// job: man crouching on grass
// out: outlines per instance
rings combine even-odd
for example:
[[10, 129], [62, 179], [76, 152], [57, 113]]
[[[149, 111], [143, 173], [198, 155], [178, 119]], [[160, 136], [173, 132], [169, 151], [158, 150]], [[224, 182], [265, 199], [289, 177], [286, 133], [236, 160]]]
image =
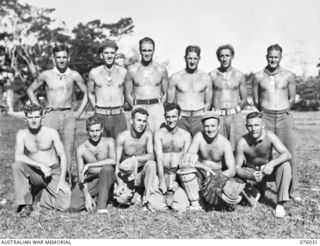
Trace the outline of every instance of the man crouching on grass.
[[93, 212], [96, 207], [95, 201], [92, 199], [97, 196], [97, 213], [107, 213], [107, 202], [111, 193], [112, 186], [114, 182], [114, 173], [115, 157], [116, 153], [115, 148], [115, 142], [113, 138], [102, 137], [103, 129], [103, 123], [98, 116], [92, 116], [87, 119], [86, 124], [86, 128], [88, 135], [88, 139], [77, 147], [76, 152], [77, 165], [79, 174], [79, 184], [72, 192], [70, 210], [74, 212], [79, 211], [85, 208], [89, 212]]
[[114, 190], [114, 199], [121, 205], [129, 205], [135, 202], [135, 198], [139, 197], [136, 192], [140, 192], [145, 188], [143, 199], [143, 203], [146, 204], [149, 199], [150, 192], [156, 189], [156, 164], [154, 160], [153, 147], [153, 135], [151, 131], [147, 129], [148, 112], [143, 108], [137, 108], [132, 111], [132, 120], [131, 129], [122, 132], [118, 135], [116, 143], [116, 174], [117, 186]]
[[67, 162], [64, 148], [57, 131], [51, 128], [42, 127], [43, 113], [42, 108], [32, 104], [25, 107], [24, 111], [28, 129], [19, 130], [16, 137], [15, 156], [15, 162], [12, 167], [15, 195], [15, 201], [18, 206], [18, 210], [21, 217], [25, 217], [30, 215], [33, 209], [32, 208], [33, 195], [30, 190], [42, 189], [42, 193], [40, 199], [40, 205], [47, 208], [63, 211], [69, 209], [70, 203], [70, 188], [66, 180]]
[[[291, 155], [287, 149], [276, 135], [272, 132], [266, 129], [262, 118], [262, 114], [258, 112], [252, 112], [247, 115], [246, 122], [246, 126], [249, 133], [239, 139], [236, 145], [236, 167], [237, 175], [242, 178], [253, 182], [254, 186], [264, 195], [267, 180], [270, 178], [275, 179], [277, 188], [277, 204], [275, 214], [276, 217], [285, 217], [285, 211], [283, 205], [285, 202], [289, 200], [289, 189], [291, 178], [291, 170], [290, 163]], [[272, 149], [275, 149], [279, 154], [278, 158], [271, 160], [272, 156]]]

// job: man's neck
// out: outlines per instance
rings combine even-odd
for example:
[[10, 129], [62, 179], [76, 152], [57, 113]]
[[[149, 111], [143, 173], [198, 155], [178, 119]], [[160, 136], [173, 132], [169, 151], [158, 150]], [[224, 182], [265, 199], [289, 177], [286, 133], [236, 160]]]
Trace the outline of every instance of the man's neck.
[[145, 130], [145, 129], [140, 133], [135, 131], [132, 125], [131, 128], [131, 135], [132, 137], [137, 139], [142, 138], [140, 137], [144, 134]]
[[57, 71], [61, 74], [67, 73], [66, 72], [68, 68], [69, 67], [61, 68], [60, 68], [56, 66], [57, 67], [55, 67]]
[[147, 61], [141, 60], [141, 64], [145, 67], [150, 67], [152, 64], [152, 59], [151, 61]]
[[41, 125], [39, 128], [35, 129], [28, 128], [29, 132], [33, 135], [37, 135], [40, 131], [42, 127]]
[[269, 66], [268, 66], [264, 69], [266, 70], [268, 74], [275, 74], [279, 72], [280, 68], [280, 66], [278, 66], [275, 68], [273, 68]]
[[97, 141], [93, 141], [93, 140], [89, 138], [88, 141], [91, 145], [96, 146], [98, 145], [101, 140], [101, 136], [100, 139]]
[[210, 143], [216, 142], [217, 139], [219, 134], [217, 134], [213, 137], [209, 137], [203, 130], [202, 133], [203, 137], [207, 144], [212, 144]]
[[256, 139], [255, 139], [251, 137], [255, 144], [261, 143], [263, 141], [265, 137], [265, 131], [263, 128], [261, 135], [261, 136]]
[[197, 68], [193, 69], [191, 69], [187, 67], [186, 66], [185, 70], [187, 74], [196, 74], [198, 70]]
[[223, 67], [221, 65], [218, 69], [219, 71], [223, 73], [228, 72], [232, 70], [232, 66], [227, 67]]
[[104, 64], [104, 69], [111, 72], [115, 66], [115, 63], [111, 63], [113, 64]]
[[178, 127], [176, 126], [173, 128], [169, 128], [166, 124], [166, 127], [167, 131], [173, 135], [178, 131]]

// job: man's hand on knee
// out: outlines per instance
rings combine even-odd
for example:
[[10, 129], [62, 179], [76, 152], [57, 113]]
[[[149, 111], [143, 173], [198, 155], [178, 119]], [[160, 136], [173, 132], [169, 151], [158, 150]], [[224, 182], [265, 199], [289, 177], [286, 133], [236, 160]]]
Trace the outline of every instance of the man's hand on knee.
[[93, 212], [95, 210], [96, 206], [96, 205], [93, 199], [88, 192], [85, 196], [85, 207], [88, 212]]

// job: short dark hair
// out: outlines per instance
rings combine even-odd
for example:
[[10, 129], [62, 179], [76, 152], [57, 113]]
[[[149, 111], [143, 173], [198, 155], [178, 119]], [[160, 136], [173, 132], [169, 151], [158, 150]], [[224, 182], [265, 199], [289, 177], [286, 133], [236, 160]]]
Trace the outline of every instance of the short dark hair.
[[185, 57], [187, 57], [187, 56], [190, 52], [194, 52], [200, 57], [201, 52], [201, 48], [198, 46], [194, 45], [190, 45], [186, 47], [185, 53]]
[[267, 54], [273, 50], [281, 51], [280, 52], [282, 55], [282, 47], [278, 44], [272, 44], [274, 45], [270, 45], [267, 49]]
[[250, 113], [246, 116], [246, 121], [250, 120], [248, 119], [258, 118], [262, 118], [263, 116], [264, 115], [260, 112], [255, 111]]
[[143, 43], [151, 43], [153, 45], [153, 49], [155, 49], [155, 44], [154, 40], [149, 37], [145, 37], [139, 41], [139, 50], [141, 50], [141, 47]]
[[98, 117], [96, 115], [89, 117], [86, 121], [86, 130], [88, 131], [90, 127], [91, 126], [96, 124], [100, 124], [102, 127], [103, 123], [102, 120]]
[[219, 46], [217, 50], [216, 51], [216, 55], [219, 60], [220, 52], [225, 49], [231, 50], [230, 51], [233, 57], [235, 54], [235, 52], [233, 46], [229, 44], [227, 44]]
[[34, 104], [29, 104], [24, 107], [24, 111], [25, 117], [27, 117], [29, 113], [35, 112], [36, 111], [40, 111], [40, 114], [42, 117], [43, 113], [43, 108], [41, 106]]
[[167, 103], [164, 107], [165, 115], [167, 111], [168, 112], [171, 111], [175, 109], [178, 111], [178, 115], [180, 115], [181, 111], [181, 107], [176, 103], [172, 102], [174, 103]]
[[99, 53], [102, 53], [107, 47], [111, 47], [115, 49], [116, 52], [118, 50], [118, 46], [115, 41], [110, 40], [106, 40], [102, 42], [99, 48]]
[[147, 110], [143, 108], [139, 107], [137, 108], [136, 108], [132, 111], [131, 116], [133, 120], [134, 118], [136, 113], [138, 113], [142, 114], [147, 115], [148, 118], [149, 114]]
[[69, 49], [66, 45], [62, 44], [61, 44], [54, 46], [52, 49], [52, 53], [53, 55], [58, 52], [62, 51], [66, 51], [69, 55]]

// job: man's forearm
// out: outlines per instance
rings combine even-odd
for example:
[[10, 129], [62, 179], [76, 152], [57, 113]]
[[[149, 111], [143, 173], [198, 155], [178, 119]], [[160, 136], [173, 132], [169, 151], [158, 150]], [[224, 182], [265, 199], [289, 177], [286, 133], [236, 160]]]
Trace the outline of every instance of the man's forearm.
[[94, 109], [95, 109], [95, 105], [96, 107], [95, 102], [95, 98], [94, 94], [89, 92], [88, 95], [89, 101]]
[[92, 167], [100, 167], [106, 165], [115, 165], [116, 162], [115, 159], [105, 159], [97, 162], [87, 163], [86, 165], [91, 168]]
[[86, 92], [83, 96], [80, 107], [79, 108], [77, 111], [78, 118], [79, 116], [80, 118], [80, 116], [82, 113], [87, 104], [88, 100], [88, 97]]
[[27, 94], [30, 100], [33, 104], [40, 105], [40, 104], [34, 92], [30, 90], [27, 90]]
[[45, 164], [38, 161], [36, 161], [26, 155], [23, 154], [21, 155], [16, 156], [15, 161], [20, 162], [26, 163], [27, 165], [32, 166], [37, 168], [41, 168], [45, 166], [48, 167]]
[[250, 171], [246, 168], [245, 168], [240, 167], [236, 168], [236, 175], [241, 178], [248, 180], [254, 180], [254, 178], [251, 171]]
[[144, 166], [146, 162], [150, 160], [154, 160], [153, 154], [146, 154], [137, 156], [136, 157], [138, 161], [138, 167], [140, 167]]

